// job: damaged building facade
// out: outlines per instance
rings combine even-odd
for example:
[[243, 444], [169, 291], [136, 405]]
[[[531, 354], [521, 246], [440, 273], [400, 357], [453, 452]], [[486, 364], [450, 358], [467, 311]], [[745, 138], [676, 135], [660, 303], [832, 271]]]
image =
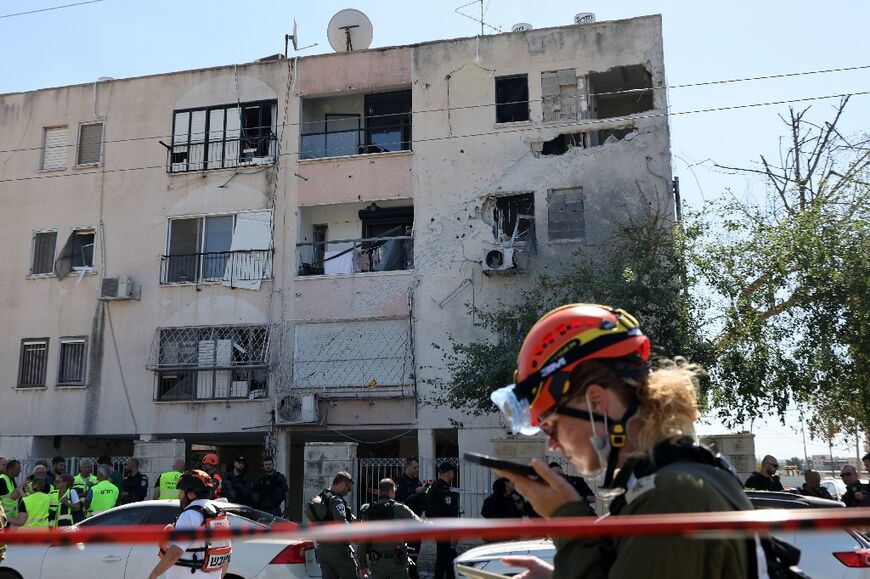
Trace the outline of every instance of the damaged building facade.
[[647, 17], [299, 58], [277, 58], [241, 65], [0, 95], [0, 178], [4, 279], [0, 283], [5, 338], [0, 349], [0, 455], [17, 457], [137, 455], [152, 459], [152, 473], [173, 456], [215, 449], [226, 459], [245, 453], [254, 464], [265, 446], [289, 477], [296, 511], [317, 468], [372, 457], [458, 457], [463, 451], [493, 452], [508, 436], [498, 416], [477, 419], [431, 403], [433, 384], [446, 382], [444, 356], [450, 337], [466, 341], [485, 338], [468, 309], [502, 303], [604, 239], [624, 216], [655, 209], [673, 216], [668, 120], [660, 17]]

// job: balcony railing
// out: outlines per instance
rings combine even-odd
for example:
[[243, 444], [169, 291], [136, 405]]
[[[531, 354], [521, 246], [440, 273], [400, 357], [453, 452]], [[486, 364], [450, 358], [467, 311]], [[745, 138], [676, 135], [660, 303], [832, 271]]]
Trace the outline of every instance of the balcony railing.
[[185, 284], [215, 282], [228, 282], [232, 286], [234, 281], [251, 281], [271, 279], [272, 273], [272, 258], [273, 250], [248, 250], [168, 255], [161, 256], [161, 265], [160, 284]]
[[401, 114], [394, 117], [401, 117], [400, 121], [394, 124], [354, 128], [345, 130], [309, 133], [301, 134], [300, 159], [310, 159], [411, 150], [412, 141], [411, 136], [411, 114]]
[[314, 275], [331, 275], [383, 271], [396, 271], [413, 269], [413, 237], [409, 235], [401, 236], [337, 240], [297, 243], [298, 276]]
[[273, 165], [277, 160], [277, 138], [270, 128], [263, 128], [263, 134], [257, 134], [256, 129], [249, 129], [242, 138], [220, 140], [207, 142], [176, 144], [167, 151], [167, 171], [171, 173], [252, 166]]

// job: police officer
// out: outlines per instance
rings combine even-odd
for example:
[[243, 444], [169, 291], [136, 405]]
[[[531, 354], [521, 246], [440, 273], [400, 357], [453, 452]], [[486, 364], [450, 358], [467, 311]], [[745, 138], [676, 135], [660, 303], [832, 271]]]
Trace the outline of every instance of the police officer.
[[98, 467], [97, 474], [98, 483], [87, 491], [85, 502], [86, 511], [88, 517], [95, 515], [115, 507], [118, 501], [120, 493], [119, 488], [110, 481], [110, 476], [113, 469], [108, 465], [102, 464]]
[[[450, 485], [455, 479], [456, 467], [448, 462], [443, 462], [438, 465], [438, 478], [427, 491], [429, 498], [426, 512], [427, 518], [459, 518], [458, 494], [451, 491]], [[455, 579], [453, 561], [457, 555], [456, 546], [456, 540], [437, 542], [436, 547], [435, 579]]]
[[[354, 517], [344, 498], [351, 492], [354, 483], [350, 474], [341, 470], [334, 477], [331, 487], [323, 491], [317, 496], [309, 500], [306, 506], [305, 513], [310, 522], [344, 521], [347, 525], [353, 521]], [[352, 546], [346, 543], [318, 543], [316, 547], [316, 554], [321, 567], [322, 579], [357, 579], [358, 575], [357, 565]]]
[[120, 498], [120, 504], [126, 504], [143, 501], [147, 498], [147, 493], [149, 486], [148, 477], [139, 470], [140, 466], [138, 459], [132, 457], [127, 459], [125, 467], [125, 475], [122, 484]]
[[[405, 459], [404, 471], [396, 480], [396, 491], [395, 496], [397, 501], [403, 503], [411, 509], [417, 517], [422, 517], [424, 513], [426, 485], [419, 479], [419, 461], [417, 457], [412, 456]], [[409, 555], [412, 564], [409, 568], [410, 579], [419, 579], [417, 563], [422, 543], [418, 538], [417, 540], [408, 542]]]
[[154, 500], [163, 500], [174, 499], [178, 497], [177, 483], [185, 469], [185, 463], [184, 459], [176, 459], [173, 464], [172, 470], [161, 473], [155, 483]]
[[[372, 543], [362, 542], [358, 545], [357, 558], [361, 573], [364, 577], [371, 570], [372, 579], [409, 579], [409, 559], [408, 546], [405, 541], [388, 543]], [[420, 521], [419, 517], [407, 506], [395, 500], [396, 494], [396, 483], [391, 479], [387, 478], [380, 481], [378, 488], [381, 499], [374, 503], [364, 505], [360, 510], [360, 520], [374, 521], [399, 519]]]
[[[233, 461], [233, 470], [227, 474], [224, 483], [227, 490], [228, 498], [232, 501], [236, 503], [248, 506], [253, 506], [254, 482], [247, 473], [247, 464], [245, 456], [237, 456]], [[285, 501], [285, 512], [289, 505], [289, 501]]]
[[[224, 576], [230, 563], [232, 545], [229, 539], [220, 538], [207, 540], [201, 539], [191, 541], [177, 540], [161, 544], [160, 551], [161, 559], [149, 575], [149, 579], [156, 579], [164, 574], [169, 579], [178, 579], [202, 576], [219, 578]], [[212, 493], [213, 481], [211, 475], [201, 470], [192, 470], [182, 474], [177, 483], [178, 490], [177, 494], [182, 511], [172, 527], [177, 530], [197, 530], [206, 526], [210, 529], [226, 529], [230, 528], [225, 516], [221, 516], [221, 510], [208, 498]]]

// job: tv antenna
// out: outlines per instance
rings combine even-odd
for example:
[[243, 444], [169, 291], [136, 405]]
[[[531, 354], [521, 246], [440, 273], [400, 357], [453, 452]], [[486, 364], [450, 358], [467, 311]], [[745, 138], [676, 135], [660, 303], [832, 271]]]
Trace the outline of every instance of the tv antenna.
[[348, 52], [356, 50], [364, 50], [370, 47], [373, 37], [373, 29], [372, 24], [368, 17], [360, 11], [355, 9], [344, 9], [335, 14], [331, 19], [328, 25], [327, 36], [331, 47], [337, 52]]
[[[481, 26], [480, 36], [484, 35], [484, 27], [488, 28], [498, 33], [502, 32], [501, 28], [493, 26], [484, 21], [484, 17], [486, 9], [484, 5], [484, 0], [472, 0], [472, 1], [462, 5], [455, 9], [455, 13], [479, 23]], [[480, 17], [478, 18], [461, 11], [462, 9], [475, 4], [480, 4]]]
[[285, 34], [285, 51], [284, 53], [285, 59], [288, 55], [288, 50], [291, 43], [295, 52], [316, 46], [318, 43], [314, 43], [300, 48], [298, 44], [298, 26], [295, 18], [294, 17], [293, 22], [292, 34]]

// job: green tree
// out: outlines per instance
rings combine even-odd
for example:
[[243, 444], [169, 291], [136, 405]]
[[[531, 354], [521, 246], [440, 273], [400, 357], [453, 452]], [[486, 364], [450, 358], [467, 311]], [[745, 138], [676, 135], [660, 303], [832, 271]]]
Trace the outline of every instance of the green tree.
[[809, 122], [806, 109], [783, 118], [789, 133], [778, 164], [762, 156], [759, 169], [729, 168], [762, 177], [767, 193], [757, 201], [719, 200], [694, 217], [707, 223], [702, 239], [691, 247], [689, 261], [701, 285], [695, 288], [711, 297], [709, 326], [717, 363], [712, 367], [713, 403], [722, 418], [735, 423], [772, 411], [781, 417], [792, 403], [806, 404], [811, 411], [810, 429], [830, 439], [856, 417], [866, 430], [870, 424], [870, 376], [868, 370], [870, 311], [870, 187], [867, 176], [870, 157], [867, 139], [861, 141], [845, 138], [836, 127], [849, 100], [843, 99], [831, 120], [820, 125]]
[[512, 382], [518, 352], [524, 336], [541, 315], [559, 305], [576, 302], [598, 303], [622, 307], [639, 318], [643, 331], [651, 336], [655, 357], [682, 355], [699, 362], [710, 361], [710, 346], [702, 340], [696, 310], [701, 306], [687, 291], [689, 274], [683, 259], [683, 246], [701, 233], [697, 227], [687, 231], [675, 224], [669, 215], [650, 209], [642, 218], [629, 218], [613, 226], [614, 234], [601, 244], [576, 253], [571, 261], [562, 264], [563, 274], [539, 276], [533, 287], [520, 293], [512, 303], [501, 303], [492, 308], [471, 308], [486, 338], [465, 344], [452, 338], [444, 356], [449, 380], [437, 383], [432, 402], [464, 410], [473, 415], [487, 414], [496, 410], [488, 397], [492, 391]]

